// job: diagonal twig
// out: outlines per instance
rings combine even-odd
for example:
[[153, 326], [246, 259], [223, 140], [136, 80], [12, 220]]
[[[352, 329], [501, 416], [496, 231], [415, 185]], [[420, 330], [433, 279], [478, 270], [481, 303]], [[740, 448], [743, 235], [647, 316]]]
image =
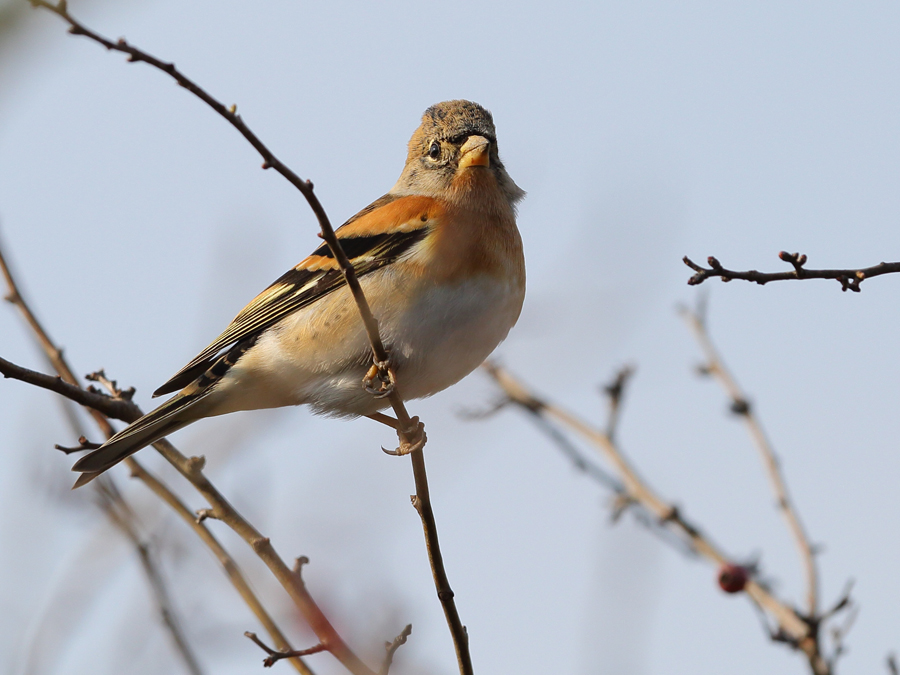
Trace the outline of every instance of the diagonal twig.
[[[127, 392], [116, 390], [114, 382], [110, 382], [114, 396], [105, 396], [97, 392], [85, 391], [79, 385], [61, 350], [54, 343], [25, 300], [13, 276], [0, 244], [0, 270], [10, 290], [6, 298], [17, 307], [58, 375], [53, 377], [27, 370], [0, 358], [0, 373], [52, 390], [81, 405], [90, 413], [107, 438], [115, 432], [106, 417], [124, 419], [130, 417], [132, 422], [138, 416]], [[150, 473], [132, 456], [125, 461], [133, 476], [137, 477], [189, 524], [218, 559], [235, 588], [281, 649], [291, 649], [289, 642], [252, 590], [235, 562], [208, 529], [191, 512], [168, 487]], [[111, 481], [98, 482], [98, 487], [108, 500], [116, 506], [122, 522], [116, 521], [138, 548], [141, 561], [153, 589], [166, 624], [170, 631], [181, 655], [192, 672], [199, 672], [196, 659], [191, 652], [175, 617], [162, 578], [154, 568], [155, 563], [127, 516], [131, 510]], [[291, 661], [301, 675], [312, 675], [312, 670], [299, 658]], [[89, 442], [82, 436], [79, 443], [83, 446], [90, 446]]]
[[373, 361], [381, 387], [378, 394], [388, 398], [398, 420], [397, 432], [400, 440], [400, 454], [410, 454], [416, 491], [412, 502], [421, 519], [436, 590], [452, 636], [461, 675], [469, 675], [473, 673], [467, 634], [459, 616], [442, 558], [428, 484], [423, 449], [426, 439], [423, 426], [418, 419], [409, 415], [396, 384], [389, 357], [379, 334], [377, 322], [365, 297], [353, 267], [339, 243], [325, 211], [314, 192], [312, 181], [302, 179], [277, 158], [248, 127], [237, 113], [237, 106], [226, 107], [178, 70], [173, 63], [164, 62], [131, 45], [124, 38], [114, 42], [87, 28], [69, 14], [65, 0], [53, 4], [44, 0], [29, 0], [32, 6], [54, 12], [70, 25], [70, 33], [87, 37], [108, 49], [126, 54], [131, 62], [143, 62], [168, 74], [180, 85], [202, 100], [240, 132], [263, 158], [262, 168], [275, 170], [301, 192], [318, 220], [322, 237], [328, 245], [340, 267], [361, 315], [373, 352]]
[[[606, 433], [595, 428], [571, 413], [538, 397], [508, 371], [494, 364], [487, 364], [487, 371], [510, 399], [525, 408], [552, 419], [580, 435], [593, 444], [613, 467], [623, 483], [627, 497], [642, 505], [662, 523], [676, 530], [689, 541], [698, 554], [721, 567], [734, 564], [699, 528], [684, 517], [680, 509], [662, 499], [636, 471]], [[821, 652], [817, 633], [807, 618], [773, 595], [770, 590], [751, 577], [742, 589], [759, 609], [772, 618], [778, 627], [777, 633], [770, 635], [774, 639], [781, 640], [802, 651], [810, 662], [814, 675], [830, 675], [832, 670]]]
[[[185, 457], [168, 440], [162, 439], [152, 446], [204, 496], [210, 505], [207, 515], [223, 522], [245, 540], [269, 568], [301, 612], [312, 629], [331, 653], [354, 675], [376, 675], [350, 649], [325, 616], [309, 593], [299, 575], [286, 565], [269, 541], [238, 512], [208, 479], [202, 471], [206, 460], [202, 457]], [[110, 403], [125, 404], [127, 412], [116, 418], [129, 423], [142, 416], [143, 412], [137, 405], [129, 401], [118, 401], [107, 396], [85, 391], [58, 378], [35, 372], [0, 358], [0, 374], [37, 386], [46, 388], [113, 417], [112, 412], [120, 413], [121, 407]]]
[[[172, 637], [177, 652], [192, 675], [202, 675], [202, 668], [187, 639], [171, 600], [169, 591], [149, 545], [143, 541], [138, 531], [136, 514], [109, 476], [95, 487], [100, 499], [101, 507], [115, 525], [129, 540], [135, 548], [164, 624]], [[43, 353], [62, 381], [77, 386], [77, 382], [61, 350], [53, 342], [24, 299], [13, 275], [0, 244], [0, 273], [6, 282], [7, 292], [5, 299], [15, 306], [31, 330], [31, 334], [37, 341]], [[107, 435], [112, 435], [112, 429], [102, 414], [92, 410], [91, 414]], [[68, 415], [69, 421], [74, 427], [78, 427], [78, 419], [73, 415]], [[89, 445], [80, 429], [75, 428], [81, 437], [81, 446]]]

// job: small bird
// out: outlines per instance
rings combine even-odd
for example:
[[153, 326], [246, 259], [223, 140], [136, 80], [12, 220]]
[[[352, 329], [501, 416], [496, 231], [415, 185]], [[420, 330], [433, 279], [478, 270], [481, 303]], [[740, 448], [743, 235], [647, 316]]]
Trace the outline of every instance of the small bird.
[[[345, 222], [335, 233], [355, 270], [379, 326], [402, 397], [407, 400], [430, 396], [452, 385], [477, 368], [504, 338], [518, 319], [525, 295], [525, 266], [521, 238], [516, 225], [516, 204], [525, 194], [509, 176], [499, 157], [492, 115], [478, 103], [456, 99], [429, 107], [409, 142], [406, 164], [394, 188]], [[199, 419], [242, 410], [308, 404], [315, 413], [338, 417], [374, 416], [389, 403], [367, 392], [362, 383], [373, 362], [363, 322], [332, 252], [325, 243], [250, 302], [217, 339], [153, 393], [154, 397], [178, 391], [175, 396], [111, 437], [106, 443], [77, 461], [72, 470], [82, 472], [74, 485], [78, 488], [138, 450]]]

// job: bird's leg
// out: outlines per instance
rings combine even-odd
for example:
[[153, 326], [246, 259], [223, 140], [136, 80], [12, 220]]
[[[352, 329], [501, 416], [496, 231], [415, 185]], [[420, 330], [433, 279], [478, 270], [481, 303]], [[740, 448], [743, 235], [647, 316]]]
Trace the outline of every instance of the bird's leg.
[[[395, 456], [402, 456], [423, 448], [426, 441], [424, 424], [420, 422], [418, 417], [412, 417], [406, 426], [398, 419], [377, 411], [366, 416], [396, 430], [400, 440], [399, 447], [394, 450], [381, 449], [387, 454]], [[394, 394], [396, 383], [389, 356], [383, 361], [374, 360], [363, 379], [363, 385], [366, 391], [376, 398], [382, 399]]]
[[366, 415], [366, 417], [390, 427], [395, 430], [399, 430], [400, 423], [397, 419], [389, 415], [378, 412]]

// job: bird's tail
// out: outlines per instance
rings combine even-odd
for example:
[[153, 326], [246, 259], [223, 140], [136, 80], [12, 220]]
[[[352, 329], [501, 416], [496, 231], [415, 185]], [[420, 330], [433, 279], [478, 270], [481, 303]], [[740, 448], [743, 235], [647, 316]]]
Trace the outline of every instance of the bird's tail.
[[81, 472], [72, 489], [86, 484], [108, 469], [144, 447], [204, 416], [191, 410], [209, 393], [209, 389], [197, 391], [195, 387], [189, 388], [134, 422], [114, 435], [101, 446], [80, 459], [73, 465], [72, 470]]

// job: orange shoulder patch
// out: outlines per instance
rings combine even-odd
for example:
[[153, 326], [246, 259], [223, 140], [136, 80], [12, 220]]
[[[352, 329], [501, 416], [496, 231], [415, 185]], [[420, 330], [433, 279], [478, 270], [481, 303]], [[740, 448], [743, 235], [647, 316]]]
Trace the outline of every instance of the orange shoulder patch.
[[446, 206], [431, 197], [419, 196], [404, 196], [385, 203], [369, 211], [365, 210], [357, 217], [349, 221], [337, 230], [338, 238], [361, 237], [368, 237], [385, 234], [408, 232], [425, 227], [428, 222], [441, 217], [446, 210]]

